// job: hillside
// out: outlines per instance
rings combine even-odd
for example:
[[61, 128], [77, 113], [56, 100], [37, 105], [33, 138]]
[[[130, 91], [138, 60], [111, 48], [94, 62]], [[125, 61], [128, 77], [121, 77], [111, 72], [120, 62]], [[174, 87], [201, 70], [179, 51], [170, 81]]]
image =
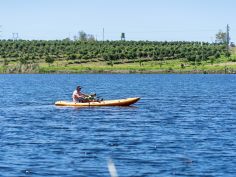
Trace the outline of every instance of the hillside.
[[[76, 41], [64, 40], [46, 41], [40, 40], [36, 41], [16, 40], [0, 40], [0, 72], [11, 73], [25, 73], [64, 72], [68, 73], [87, 72], [131, 72], [175, 72], [173, 71], [189, 72], [199, 70], [199, 68], [209, 68], [208, 65], [213, 67], [215, 64], [224, 62], [230, 62], [234, 61], [234, 57], [229, 57], [230, 55], [226, 50], [225, 44], [216, 44], [197, 42], [176, 41], [170, 42], [140, 41]], [[235, 53], [235, 49], [232, 49], [232, 54]], [[217, 68], [221, 70], [223, 68]]]

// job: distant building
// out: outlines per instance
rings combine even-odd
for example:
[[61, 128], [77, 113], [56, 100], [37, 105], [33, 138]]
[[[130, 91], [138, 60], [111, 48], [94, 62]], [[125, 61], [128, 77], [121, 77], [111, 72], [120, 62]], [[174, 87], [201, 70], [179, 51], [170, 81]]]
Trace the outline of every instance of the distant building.
[[125, 33], [121, 33], [121, 40], [125, 41]]

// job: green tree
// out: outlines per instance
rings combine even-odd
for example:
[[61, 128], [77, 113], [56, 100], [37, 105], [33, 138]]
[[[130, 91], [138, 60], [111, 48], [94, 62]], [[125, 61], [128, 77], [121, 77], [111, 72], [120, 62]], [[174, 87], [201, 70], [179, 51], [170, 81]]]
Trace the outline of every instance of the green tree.
[[74, 54], [70, 54], [69, 56], [68, 54], [68, 59], [73, 60], [77, 59], [76, 58], [76, 55]]
[[87, 39], [87, 34], [83, 31], [79, 31], [79, 40], [82, 41], [86, 41]]
[[54, 61], [54, 58], [53, 58], [49, 56], [47, 56], [45, 60], [45, 62], [49, 64], [50, 67], [50, 63], [51, 65]]
[[231, 53], [227, 51], [225, 54], [225, 55], [228, 59], [231, 55]]
[[7, 59], [5, 57], [3, 61], [3, 66], [7, 66], [9, 63]]
[[216, 34], [216, 42], [219, 43], [226, 43], [227, 41], [227, 35], [224, 31], [223, 33], [221, 30]]
[[220, 58], [220, 53], [221, 52], [217, 51], [214, 56], [216, 59], [219, 58]]
[[19, 60], [21, 64], [27, 64], [29, 57], [27, 56], [23, 56], [19, 58], [21, 59]]

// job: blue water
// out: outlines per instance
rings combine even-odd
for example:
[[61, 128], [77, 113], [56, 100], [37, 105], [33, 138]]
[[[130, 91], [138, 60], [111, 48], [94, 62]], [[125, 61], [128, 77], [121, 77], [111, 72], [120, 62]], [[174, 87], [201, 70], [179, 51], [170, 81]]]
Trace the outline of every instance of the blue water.
[[[145, 176], [149, 177], [164, 176], [236, 176], [236, 75], [169, 75], [147, 74], [128, 75], [116, 74], [46, 75], [24, 75], [0, 75], [0, 172], [0, 176], [61, 176], [110, 177], [107, 165], [110, 158], [114, 162], [119, 177], [138, 177]], [[58, 100], [70, 100], [72, 92], [77, 84], [83, 85], [83, 92], [94, 92], [106, 99], [114, 99], [130, 97], [141, 97], [142, 99], [132, 107], [113, 107], [89, 108], [55, 107], [54, 102]]]

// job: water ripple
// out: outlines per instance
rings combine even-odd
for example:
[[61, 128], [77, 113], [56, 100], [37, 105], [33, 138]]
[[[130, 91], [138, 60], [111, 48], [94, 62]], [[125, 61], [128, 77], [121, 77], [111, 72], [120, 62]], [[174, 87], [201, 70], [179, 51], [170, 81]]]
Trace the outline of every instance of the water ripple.
[[[104, 177], [109, 176], [107, 165], [108, 159], [112, 158], [116, 166], [119, 176], [125, 177], [138, 176], [231, 176], [235, 176], [236, 153], [236, 101], [235, 84], [236, 78], [232, 75], [158, 75], [154, 74], [124, 75], [74, 74], [76, 75], [0, 75], [1, 88], [0, 93], [1, 100], [4, 104], [0, 104], [0, 121], [1, 125], [0, 132], [0, 175], [5, 176], [93, 176]], [[87, 107], [83, 108], [57, 107], [53, 105], [56, 100], [65, 100], [70, 99], [73, 89], [77, 83], [83, 83], [84, 87], [90, 91], [95, 92], [107, 99], [114, 99], [135, 96], [143, 98], [133, 107]]]

